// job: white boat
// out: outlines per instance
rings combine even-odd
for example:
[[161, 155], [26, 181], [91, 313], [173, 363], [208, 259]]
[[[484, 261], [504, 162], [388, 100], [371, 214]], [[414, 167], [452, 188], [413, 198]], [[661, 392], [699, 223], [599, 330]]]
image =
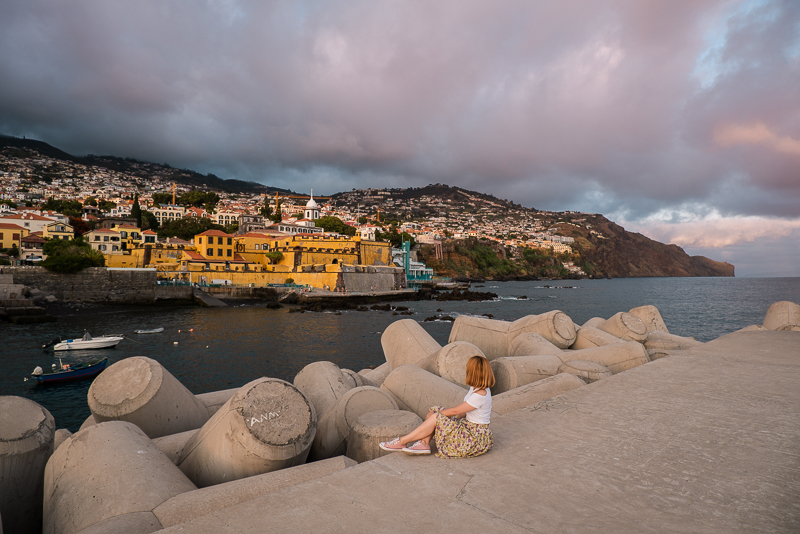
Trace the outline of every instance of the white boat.
[[134, 333], [139, 334], [151, 334], [160, 333], [164, 331], [164, 327], [159, 327], [161, 328], [149, 329], [145, 329], [135, 330]]
[[43, 348], [48, 348], [51, 346], [54, 351], [95, 349], [108, 348], [113, 348], [124, 339], [122, 336], [102, 336], [93, 338], [87, 331], [82, 338], [62, 340], [55, 340]]

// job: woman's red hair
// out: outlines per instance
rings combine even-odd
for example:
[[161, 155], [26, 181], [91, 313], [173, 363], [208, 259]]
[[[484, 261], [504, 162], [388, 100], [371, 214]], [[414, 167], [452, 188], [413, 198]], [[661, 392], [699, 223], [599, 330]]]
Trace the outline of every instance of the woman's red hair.
[[485, 357], [477, 355], [470, 358], [467, 363], [466, 370], [466, 384], [476, 389], [484, 389], [493, 387], [495, 384], [495, 378], [489, 362]]

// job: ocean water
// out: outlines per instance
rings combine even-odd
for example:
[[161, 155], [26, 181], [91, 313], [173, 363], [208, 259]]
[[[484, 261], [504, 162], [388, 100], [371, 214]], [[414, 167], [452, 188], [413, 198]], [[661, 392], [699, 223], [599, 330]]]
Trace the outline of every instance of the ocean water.
[[[92, 335], [124, 334], [125, 339], [114, 349], [59, 353], [66, 363], [108, 356], [110, 364], [127, 357], [143, 355], [157, 360], [195, 394], [236, 387], [265, 375], [290, 381], [305, 365], [323, 359], [356, 371], [385, 362], [379, 340], [384, 329], [397, 319], [416, 319], [440, 343], [446, 345], [452, 324], [441, 317], [491, 314], [495, 319], [512, 320], [557, 309], [566, 313], [579, 325], [596, 316], [605, 318], [640, 305], [656, 305], [671, 333], [707, 341], [752, 324], [760, 324], [770, 304], [784, 299], [800, 303], [800, 278], [645, 278], [631, 279], [486, 283], [472, 286], [472, 290], [497, 293], [497, 300], [481, 302], [452, 302], [420, 301], [392, 303], [396, 306], [407, 306], [415, 315], [403, 316], [381, 311], [356, 312], [288, 313], [288, 309], [271, 310], [258, 303], [218, 309], [191, 307], [121, 307], [94, 312], [90, 309], [59, 317], [58, 322], [38, 325], [13, 325], [0, 322], [0, 352], [3, 370], [0, 374], [0, 394], [28, 397], [44, 406], [55, 416], [57, 427], [76, 431], [89, 414], [86, 397], [91, 379], [45, 387], [22, 381], [37, 365], [47, 368], [58, 358], [42, 350], [42, 345], [56, 336], [79, 337], [87, 329]], [[133, 334], [134, 330], [164, 327], [164, 333], [147, 335]], [[434, 321], [423, 321], [429, 317], [439, 317]]]

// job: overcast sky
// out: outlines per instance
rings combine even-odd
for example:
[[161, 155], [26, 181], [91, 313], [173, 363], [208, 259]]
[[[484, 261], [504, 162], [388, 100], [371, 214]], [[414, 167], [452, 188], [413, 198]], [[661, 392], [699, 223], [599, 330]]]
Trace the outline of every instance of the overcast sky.
[[674, 0], [449, 0], [125, 1], [3, 0], [0, 21], [0, 133], [37, 138], [74, 154], [108, 154], [158, 162], [206, 173], [323, 194], [364, 187], [405, 187], [443, 183], [488, 193], [539, 209], [599, 212], [630, 230], [736, 266], [737, 276], [800, 276], [800, 1]]

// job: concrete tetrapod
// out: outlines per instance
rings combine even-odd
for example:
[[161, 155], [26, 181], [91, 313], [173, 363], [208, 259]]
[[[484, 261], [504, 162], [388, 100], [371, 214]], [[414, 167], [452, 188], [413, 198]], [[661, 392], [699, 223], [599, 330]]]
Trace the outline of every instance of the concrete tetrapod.
[[460, 315], [454, 321], [449, 338], [449, 343], [460, 341], [466, 341], [478, 347], [490, 361], [497, 358], [508, 356], [509, 342], [509, 329], [512, 323], [504, 321], [472, 316]]
[[392, 371], [380, 388], [392, 395], [400, 409], [413, 412], [424, 419], [430, 407], [435, 406], [453, 407], [462, 403], [467, 390], [460, 386], [422, 369], [414, 365], [404, 365]]
[[643, 344], [648, 351], [653, 349], [668, 350], [685, 350], [703, 344], [703, 343], [693, 338], [680, 336], [661, 331], [654, 331], [649, 333]]
[[99, 422], [117, 420], [131, 422], [140, 427], [149, 437], [153, 438], [199, 428], [209, 419], [209, 412], [205, 405], [199, 400], [169, 372], [155, 360], [141, 356], [124, 359], [110, 366], [93, 381], [88, 391], [88, 403], [95, 420]]
[[584, 323], [581, 327], [587, 327], [598, 328], [608, 320], [601, 317], [592, 317]]
[[632, 341], [643, 342], [647, 335], [647, 329], [643, 321], [635, 315], [625, 312], [619, 312], [598, 327], [598, 328], [619, 338], [625, 341]]
[[530, 315], [519, 319], [513, 322], [509, 329], [510, 341], [517, 336], [523, 333], [535, 333], [540, 335], [561, 349], [566, 349], [574, 343], [576, 334], [576, 329], [574, 323], [570, 317], [557, 309], [549, 312], [537, 315]]
[[632, 308], [629, 312], [642, 320], [648, 333], [657, 331], [669, 333], [666, 325], [658, 309], [652, 305], [643, 306]]
[[399, 436], [405, 435], [422, 423], [422, 418], [412, 412], [400, 410], [381, 410], [366, 413], [360, 416], [352, 425], [350, 436], [347, 442], [346, 456], [360, 463], [371, 460], [390, 453], [380, 449], [378, 444], [383, 441], [387, 441]]
[[574, 375], [588, 383], [596, 382], [598, 380], [612, 376], [612, 373], [604, 366], [598, 363], [580, 360], [570, 360], [562, 364], [559, 368], [559, 373], [568, 373]]
[[597, 328], [583, 326], [578, 329], [576, 333], [576, 340], [570, 348], [576, 350], [585, 349], [608, 345], [616, 343], [622, 343], [621, 339], [609, 333]]
[[42, 532], [42, 522], [43, 477], [46, 463], [53, 451], [54, 444], [55, 424], [53, 416], [44, 408], [33, 401], [15, 396], [0, 396], [0, 516], [2, 520], [2, 530], [8, 533], [25, 532]]
[[561, 353], [562, 349], [558, 347], [540, 335], [535, 333], [524, 333], [515, 337], [509, 346], [508, 352], [508, 356], [554, 355]]
[[466, 382], [466, 365], [468, 360], [473, 356], [479, 355], [485, 357], [484, 353], [477, 347], [469, 342], [461, 341], [458, 341], [448, 344], [435, 352], [417, 364], [419, 367], [458, 385], [465, 386]]
[[310, 400], [319, 419], [349, 390], [353, 388], [350, 377], [345, 377], [340, 369], [335, 363], [328, 361], [318, 361], [305, 366], [294, 378], [293, 384], [304, 396]]
[[532, 356], [522, 356], [499, 358], [491, 362], [491, 367], [497, 383], [491, 389], [493, 396], [519, 387], [555, 375], [563, 362], [557, 355], [534, 355]]
[[505, 414], [537, 403], [586, 384], [581, 378], [569, 373], [560, 373], [553, 376], [492, 396], [492, 412], [499, 414]]
[[368, 412], [382, 410], [398, 410], [397, 402], [386, 392], [374, 387], [366, 386], [352, 389], [339, 399], [336, 405], [319, 420], [318, 428], [309, 453], [308, 460], [312, 462], [345, 454], [347, 447], [347, 440], [350, 434], [351, 426], [358, 417]]
[[374, 369], [364, 369], [358, 372], [361, 375], [377, 387], [381, 387], [380, 386], [391, 371], [391, 367], [387, 361]]
[[769, 330], [777, 330], [800, 331], [800, 305], [790, 301], [781, 301], [771, 304], [767, 311], [763, 323], [763, 327]]
[[271, 378], [260, 378], [245, 385], [188, 441], [182, 453], [178, 466], [198, 487], [204, 487], [301, 464], [305, 462], [315, 434], [317, 421], [314, 406], [295, 386], [282, 380]]
[[381, 344], [387, 362], [392, 370], [407, 364], [417, 364], [442, 347], [432, 338], [417, 321], [410, 319], [402, 319], [391, 324], [385, 329], [381, 337]]
[[51, 457], [47, 464], [44, 477], [44, 534], [99, 533], [103, 532], [150, 533], [163, 527], [151, 511], [165, 501], [179, 494], [196, 489], [189, 479], [169, 460], [137, 426], [128, 422], [112, 421], [94, 425], [70, 437]]
[[613, 374], [641, 365], [650, 361], [646, 350], [643, 345], [634, 341], [627, 341], [614, 344], [574, 351], [569, 351], [559, 355], [563, 361], [578, 360], [593, 362], [601, 365]]

